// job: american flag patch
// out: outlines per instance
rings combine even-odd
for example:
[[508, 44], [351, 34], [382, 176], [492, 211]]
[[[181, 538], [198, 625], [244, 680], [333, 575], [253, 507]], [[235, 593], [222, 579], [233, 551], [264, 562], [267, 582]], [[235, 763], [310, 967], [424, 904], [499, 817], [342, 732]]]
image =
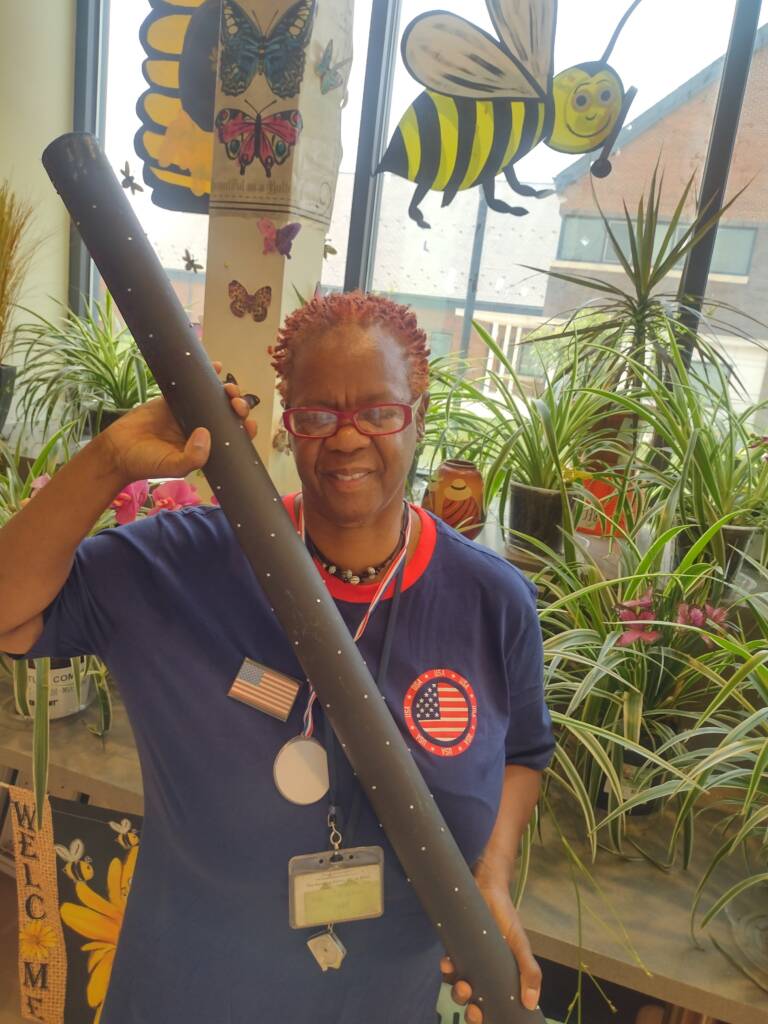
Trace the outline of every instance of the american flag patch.
[[448, 757], [460, 755], [471, 745], [477, 730], [477, 700], [472, 687], [464, 677], [449, 669], [434, 669], [423, 673], [414, 682], [405, 695], [403, 707], [405, 721], [410, 733], [424, 749], [437, 756]]
[[240, 668], [228, 694], [232, 698], [246, 704], [282, 721], [287, 721], [301, 685], [297, 680], [246, 658]]

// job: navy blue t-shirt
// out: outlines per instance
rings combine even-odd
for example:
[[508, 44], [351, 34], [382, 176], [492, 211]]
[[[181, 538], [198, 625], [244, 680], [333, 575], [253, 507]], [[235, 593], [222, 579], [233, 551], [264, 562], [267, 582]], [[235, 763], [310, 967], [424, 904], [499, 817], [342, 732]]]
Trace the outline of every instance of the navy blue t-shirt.
[[[30, 656], [96, 654], [106, 663], [118, 685], [132, 725], [141, 765], [146, 806], [141, 844], [101, 1024], [250, 1024], [283, 1020], [296, 1024], [434, 1024], [442, 948], [367, 801], [363, 799], [354, 845], [382, 844], [385, 852], [385, 914], [378, 919], [341, 925], [336, 930], [349, 951], [340, 971], [321, 972], [305, 945], [310, 932], [288, 928], [287, 864], [292, 856], [328, 849], [327, 801], [301, 807], [284, 800], [273, 784], [273, 761], [282, 744], [299, 733], [308, 690], [300, 667], [220, 508], [195, 507], [161, 514], [86, 539], [78, 549], [69, 579], [45, 615], [45, 629]], [[506, 762], [544, 769], [553, 751], [551, 724], [543, 699], [541, 638], [532, 585], [504, 559], [468, 540], [419, 508], [421, 531], [418, 546], [406, 569], [387, 678], [378, 682], [389, 707], [469, 865], [482, 853], [495, 821]], [[285, 724], [227, 696], [245, 655], [305, 682]], [[375, 588], [324, 578], [350, 631], [354, 632]], [[360, 643], [361, 653], [376, 678], [389, 601], [385, 599], [374, 614]], [[466, 716], [460, 733], [435, 726], [434, 701], [450, 694]], [[356, 783], [343, 757], [339, 784], [343, 808], [351, 806]]]

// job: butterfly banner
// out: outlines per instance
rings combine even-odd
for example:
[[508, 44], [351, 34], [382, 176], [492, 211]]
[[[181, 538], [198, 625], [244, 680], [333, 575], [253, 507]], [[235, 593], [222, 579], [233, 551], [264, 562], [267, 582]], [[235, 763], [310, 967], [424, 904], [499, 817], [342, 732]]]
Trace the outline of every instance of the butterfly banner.
[[[337, 131], [351, 60], [351, 3], [347, 0], [319, 13], [316, 0], [260, 2], [243, 5], [234, 0], [150, 0], [152, 8], [139, 33], [146, 56], [142, 70], [149, 87], [136, 105], [142, 124], [134, 143], [144, 166], [144, 179], [156, 204], [173, 210], [208, 212], [210, 195], [223, 208], [239, 207], [297, 214], [329, 224], [340, 154]], [[223, 176], [217, 171], [212, 194], [212, 160], [216, 147], [221, 147], [231, 165]]]
[[[233, 0], [223, 0], [219, 56], [219, 70], [214, 117], [214, 169], [210, 209], [259, 211], [287, 218], [297, 216], [325, 227], [329, 225], [340, 158], [340, 116], [351, 58], [351, 2], [319, 5], [316, 0], [297, 0], [290, 4], [264, 0], [246, 7]], [[290, 232], [274, 239], [264, 234], [282, 255], [289, 255]]]
[[21, 1017], [46, 1024], [97, 1024], [107, 994], [113, 961], [138, 852], [142, 819], [135, 814], [129, 819], [114, 811], [54, 797], [46, 798], [42, 830], [34, 830], [34, 794], [29, 790], [9, 785], [17, 890], [19, 936], [18, 955]]

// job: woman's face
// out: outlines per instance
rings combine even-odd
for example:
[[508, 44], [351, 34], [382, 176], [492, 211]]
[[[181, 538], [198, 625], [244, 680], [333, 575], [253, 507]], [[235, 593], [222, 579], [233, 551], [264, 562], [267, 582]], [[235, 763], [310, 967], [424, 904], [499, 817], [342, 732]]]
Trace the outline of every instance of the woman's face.
[[[333, 437], [318, 439], [291, 438], [307, 510], [341, 526], [373, 525], [385, 513], [402, 502], [405, 480], [413, 459], [417, 438], [417, 417], [403, 432], [380, 437], [367, 436], [359, 433], [351, 422], [345, 422]], [[326, 330], [323, 334], [303, 340], [295, 349], [287, 396], [287, 407], [315, 406], [338, 410], [352, 410], [362, 406], [382, 402], [412, 403], [407, 357], [403, 348], [384, 328], [344, 324]]]

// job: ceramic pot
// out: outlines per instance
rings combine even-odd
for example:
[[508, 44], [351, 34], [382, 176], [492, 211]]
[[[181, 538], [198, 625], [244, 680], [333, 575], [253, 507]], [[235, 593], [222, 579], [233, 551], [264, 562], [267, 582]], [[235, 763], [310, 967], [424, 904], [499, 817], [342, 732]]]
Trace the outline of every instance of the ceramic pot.
[[445, 461], [439, 466], [424, 495], [422, 505], [469, 539], [474, 539], [482, 528], [484, 520], [483, 497], [483, 481], [480, 472], [472, 461], [453, 459]]
[[0, 364], [0, 432], [5, 423], [10, 408], [14, 390], [15, 380], [17, 372], [17, 366], [6, 364]]
[[[51, 659], [49, 691], [49, 720], [59, 719], [78, 713], [88, 707], [95, 695], [89, 679], [83, 679], [81, 685], [81, 699], [78, 705], [74, 672], [71, 659]], [[27, 702], [32, 716], [34, 715], [36, 684], [36, 674], [33, 660], [29, 661], [27, 671]], [[80, 660], [84, 669], [84, 659]]]
[[[751, 542], [759, 531], [759, 527], [751, 526], [725, 525], [721, 528], [720, 533], [725, 549], [725, 563], [722, 567], [726, 580], [730, 581], [734, 578], [740, 569], [743, 562], [744, 555]], [[691, 524], [690, 528], [683, 531], [677, 536], [675, 549], [676, 563], [680, 562], [704, 531], [698, 524]], [[716, 546], [711, 541], [702, 554], [714, 560], [718, 558]]]
[[[535, 538], [556, 551], [562, 550], [562, 497], [560, 491], [540, 488], [514, 481], [510, 483], [508, 499], [508, 524], [510, 529]], [[511, 536], [509, 543], [510, 548], [521, 548], [537, 552], [538, 548], [523, 537]]]

